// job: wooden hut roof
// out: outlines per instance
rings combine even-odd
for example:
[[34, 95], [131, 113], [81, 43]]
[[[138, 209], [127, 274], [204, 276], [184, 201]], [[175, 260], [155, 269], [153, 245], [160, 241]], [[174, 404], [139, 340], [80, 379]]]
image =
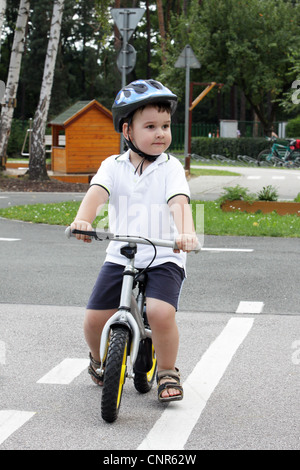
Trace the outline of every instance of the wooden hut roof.
[[90, 107], [95, 106], [106, 115], [112, 119], [112, 113], [106, 108], [97, 101], [93, 100], [91, 101], [79, 101], [74, 104], [69, 108], [64, 111], [56, 117], [51, 121], [50, 120], [49, 125], [56, 126], [61, 126], [65, 127], [69, 125], [72, 121], [79, 118], [83, 113], [87, 112]]

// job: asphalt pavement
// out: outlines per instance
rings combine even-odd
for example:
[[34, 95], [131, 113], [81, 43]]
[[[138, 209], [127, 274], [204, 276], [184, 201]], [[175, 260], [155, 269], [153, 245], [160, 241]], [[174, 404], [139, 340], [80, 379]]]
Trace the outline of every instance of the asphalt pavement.
[[191, 192], [193, 199], [208, 200], [216, 200], [224, 191], [224, 187], [239, 185], [243, 187], [248, 188], [250, 192], [255, 193], [261, 190], [266, 186], [271, 185], [277, 189], [279, 200], [292, 200], [297, 196], [300, 191], [300, 170], [273, 168], [241, 167], [224, 167], [206, 166], [204, 168], [231, 171], [239, 174], [239, 176], [201, 176], [196, 178], [192, 178], [189, 182]]
[[[210, 169], [224, 170], [239, 174], [239, 176], [232, 175], [226, 176], [202, 176], [191, 178], [189, 181], [190, 190], [193, 199], [206, 200], [216, 200], [224, 191], [224, 187], [238, 185], [248, 188], [250, 192], [256, 193], [266, 186], [271, 185], [277, 189], [279, 200], [292, 200], [297, 196], [300, 191], [300, 170], [272, 168], [240, 167], [205, 166], [205, 168]], [[0, 192], [0, 209], [12, 205], [58, 202], [74, 200], [80, 200], [84, 197], [82, 193], [34, 193]]]
[[[203, 252], [188, 255], [187, 271], [188, 275], [183, 287], [177, 319], [180, 335], [179, 363], [186, 396], [182, 402], [163, 407], [157, 402], [155, 386], [148, 395], [138, 395], [131, 381], [126, 381], [118, 421], [112, 425], [102, 422], [100, 414], [101, 390], [92, 383], [87, 373], [88, 353], [82, 330], [85, 305], [105, 255], [106, 243], [96, 242], [89, 244], [66, 238], [62, 227], [0, 219], [0, 254], [1, 272], [0, 295], [0, 450], [110, 450], [110, 456], [117, 452], [149, 449], [152, 460], [156, 449], [164, 449], [163, 455], [171, 454], [169, 449], [175, 449], [178, 455], [184, 450], [191, 457], [198, 450], [271, 450], [300, 450], [299, 414], [300, 320], [299, 268], [300, 250], [299, 239], [289, 238], [205, 236]], [[293, 199], [299, 191], [299, 172], [290, 170], [231, 168], [242, 176], [192, 178], [189, 183], [193, 197], [211, 201], [221, 194], [224, 186], [242, 185], [254, 192], [269, 184], [277, 185], [281, 199]], [[78, 200], [84, 196], [78, 193], [0, 193], [0, 206]], [[68, 373], [74, 366], [74, 374], [68, 382], [61, 372], [68, 363]], [[98, 463], [106, 463], [99, 452]], [[49, 381], [49, 374], [56, 379]]]

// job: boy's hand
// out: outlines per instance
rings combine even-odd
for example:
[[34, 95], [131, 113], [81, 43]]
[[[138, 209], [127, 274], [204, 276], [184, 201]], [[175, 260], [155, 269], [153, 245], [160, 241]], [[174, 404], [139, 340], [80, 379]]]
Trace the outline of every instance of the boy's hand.
[[[89, 222], [82, 220], [75, 220], [71, 225], [71, 229], [74, 230], [91, 231], [94, 229], [93, 228]], [[93, 240], [91, 238], [85, 235], [81, 234], [77, 234], [75, 235], [78, 240], [82, 240], [87, 243], [89, 243]]]
[[176, 242], [178, 249], [173, 250], [175, 253], [179, 253], [181, 249], [183, 252], [188, 252], [199, 249], [199, 242], [197, 237], [196, 234], [182, 234], [177, 237]]

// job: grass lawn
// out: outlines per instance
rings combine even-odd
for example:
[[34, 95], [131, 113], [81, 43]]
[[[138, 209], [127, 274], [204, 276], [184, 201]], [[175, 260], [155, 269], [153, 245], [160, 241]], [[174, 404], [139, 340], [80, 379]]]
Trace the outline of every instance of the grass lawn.
[[[280, 216], [275, 213], [267, 214], [258, 213], [254, 214], [235, 212], [223, 212], [220, 208], [219, 203], [215, 202], [192, 201], [194, 213], [196, 213], [196, 204], [204, 205], [204, 234], [210, 235], [260, 236], [281, 237], [300, 237], [300, 217], [296, 215], [292, 215]], [[41, 204], [14, 206], [4, 209], [0, 209], [0, 217], [38, 223], [67, 226], [73, 221], [81, 202], [63, 202], [52, 204]]]

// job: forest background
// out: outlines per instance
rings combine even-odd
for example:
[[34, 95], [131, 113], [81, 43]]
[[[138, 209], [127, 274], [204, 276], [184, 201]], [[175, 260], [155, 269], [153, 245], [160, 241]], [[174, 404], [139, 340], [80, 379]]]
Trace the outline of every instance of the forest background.
[[[216, 82], [224, 84], [221, 91], [215, 88], [193, 111], [193, 122], [218, 123], [220, 119], [235, 119], [243, 121], [258, 119], [262, 124], [265, 134], [269, 134], [274, 121], [285, 121], [299, 114], [299, 105], [292, 102], [292, 85], [300, 75], [300, 3], [295, 0], [149, 0], [142, 1], [127, 0], [65, 0], [48, 117], [48, 121], [77, 101], [96, 99], [110, 110], [114, 98], [121, 85], [121, 75], [115, 63], [122, 45], [122, 38], [111, 17], [110, 8], [145, 8], [146, 12], [129, 41], [137, 52], [136, 66], [127, 77], [127, 83], [137, 78], [154, 78], [160, 80], [179, 96], [179, 105], [174, 122], [184, 123], [185, 70], [173, 68], [177, 58], [186, 45], [190, 45], [201, 64], [201, 69], [191, 70], [191, 82]], [[14, 119], [23, 128], [27, 128], [27, 121], [34, 116], [39, 100], [54, 0], [31, 0], [18, 88]], [[0, 80], [6, 81], [20, 0], [7, 0], [5, 19], [1, 34], [0, 47]], [[10, 144], [10, 153], [21, 152]], [[196, 96], [204, 88], [195, 89]]]

